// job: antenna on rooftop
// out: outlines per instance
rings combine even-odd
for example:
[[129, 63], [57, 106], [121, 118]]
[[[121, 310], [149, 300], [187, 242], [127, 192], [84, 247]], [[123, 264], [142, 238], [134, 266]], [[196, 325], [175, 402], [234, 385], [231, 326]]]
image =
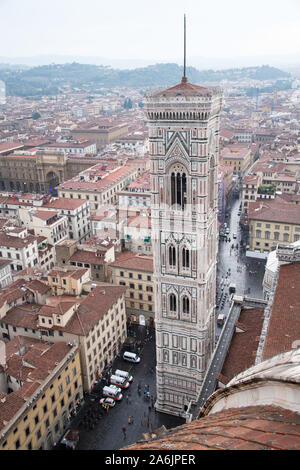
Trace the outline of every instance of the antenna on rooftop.
[[182, 79], [182, 83], [186, 83], [187, 82], [186, 71], [186, 16], [184, 13], [184, 73]]

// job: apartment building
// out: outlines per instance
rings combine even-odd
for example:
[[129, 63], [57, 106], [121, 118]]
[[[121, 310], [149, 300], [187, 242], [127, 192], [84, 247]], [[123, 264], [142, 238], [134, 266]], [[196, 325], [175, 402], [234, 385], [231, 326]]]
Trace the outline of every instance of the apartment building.
[[261, 253], [267, 253], [276, 247], [278, 243], [285, 244], [290, 244], [300, 239], [300, 206], [289, 202], [277, 196], [273, 199], [259, 200], [255, 202], [250, 202], [248, 218], [249, 219], [250, 241], [249, 243], [251, 251]]
[[[40, 339], [53, 343], [63, 341], [74, 344], [80, 345], [80, 356], [83, 386], [84, 390], [90, 390], [105, 366], [116, 357], [127, 335], [126, 328], [125, 287], [104, 283], [89, 283], [87, 295], [79, 297], [67, 295], [41, 297], [36, 301], [34, 295], [31, 291], [26, 292], [22, 290], [22, 280], [18, 280], [19, 284], [7, 299], [8, 293], [3, 301], [0, 292], [0, 303], [4, 303], [0, 311], [0, 338], [12, 339], [17, 336], [23, 336]], [[46, 290], [50, 287], [44, 285]]]
[[40, 340], [21, 336], [17, 336], [8, 342], [1, 344], [5, 351], [5, 364], [1, 367], [0, 376], [0, 450], [50, 450], [53, 444], [58, 441], [68, 425], [70, 415], [83, 398], [83, 394], [79, 346], [61, 341], [53, 344], [40, 341]]
[[82, 172], [77, 176], [67, 181], [65, 181], [57, 187], [59, 197], [66, 198], [84, 199], [89, 201], [91, 214], [103, 205], [115, 204], [117, 201], [117, 192], [119, 191], [138, 175], [138, 168], [135, 166], [123, 165], [125, 166], [118, 166], [111, 164], [101, 164], [94, 165], [94, 166]]
[[253, 154], [250, 144], [249, 146], [235, 145], [231, 145], [233, 146], [228, 146], [222, 149], [220, 157], [220, 163], [231, 168], [232, 168], [234, 174], [242, 176], [251, 165], [253, 162]]
[[105, 145], [109, 144], [119, 138], [123, 136], [128, 134], [128, 124], [120, 124], [106, 123], [97, 123], [87, 124], [86, 126], [82, 126], [72, 130], [72, 137], [75, 139], [81, 138], [85, 138], [92, 141], [96, 143], [97, 149], [98, 150], [102, 149]]
[[77, 141], [59, 141], [52, 144], [45, 145], [44, 148], [54, 151], [62, 151], [68, 154], [78, 155], [95, 154], [97, 153], [96, 143], [84, 139]]
[[129, 183], [123, 190], [117, 193], [118, 199], [118, 206], [121, 207], [140, 209], [150, 208], [151, 204], [150, 178], [150, 171], [147, 171], [139, 176], [134, 180]]
[[1, 259], [0, 257], [0, 289], [12, 283], [13, 279], [12, 277], [11, 264], [7, 259]]
[[48, 243], [48, 239], [46, 237], [42, 236], [38, 236], [37, 239], [38, 251], [38, 255], [39, 259], [38, 266], [42, 269], [49, 270], [53, 268], [56, 263], [56, 257], [55, 246]]
[[48, 203], [43, 205], [43, 210], [56, 211], [62, 216], [66, 216], [68, 223], [68, 238], [72, 240], [78, 240], [80, 243], [90, 237], [90, 223], [89, 219], [90, 215], [90, 205], [88, 200], [81, 199], [65, 198], [59, 198], [53, 199]]
[[124, 238], [125, 248], [136, 253], [148, 255], [152, 255], [151, 230], [151, 214], [146, 212], [142, 212], [131, 216], [129, 214], [123, 230], [124, 232]]
[[153, 270], [153, 257], [125, 251], [116, 256], [116, 260], [108, 266], [111, 271], [111, 279], [113, 283], [126, 287], [126, 313], [131, 322], [137, 323], [141, 325], [154, 325], [155, 308]]
[[39, 267], [39, 260], [37, 238], [33, 235], [29, 234], [26, 228], [12, 228], [4, 232], [5, 231], [0, 231], [0, 257], [11, 261], [11, 268], [14, 273], [28, 267]]
[[28, 229], [32, 230], [36, 236], [44, 236], [51, 245], [55, 245], [68, 237], [68, 220], [66, 215], [60, 215], [58, 211], [50, 210], [29, 209], [19, 208], [19, 215], [22, 222]]
[[57, 266], [49, 272], [48, 277], [48, 283], [51, 288], [52, 294], [56, 296], [62, 295], [81, 296], [83, 289], [83, 285], [90, 280], [90, 272], [89, 268], [82, 268], [69, 265], [70, 266], [66, 265], [62, 267]]
[[91, 279], [97, 281], [108, 281], [108, 271], [107, 267], [109, 262], [113, 262], [115, 259], [115, 249], [116, 245], [111, 241], [107, 239], [102, 240], [95, 237], [91, 237], [86, 242], [79, 244], [70, 240], [66, 240], [56, 245], [57, 262], [60, 266], [64, 266], [67, 264], [81, 268], [89, 268]]

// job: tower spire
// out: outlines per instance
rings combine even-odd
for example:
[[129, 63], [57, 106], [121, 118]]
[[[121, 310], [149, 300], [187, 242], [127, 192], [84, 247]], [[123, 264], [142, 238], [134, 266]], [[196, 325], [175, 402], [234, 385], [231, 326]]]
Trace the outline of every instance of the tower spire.
[[184, 71], [182, 79], [182, 83], [186, 83], [187, 82], [186, 71], [186, 16], [184, 13]]

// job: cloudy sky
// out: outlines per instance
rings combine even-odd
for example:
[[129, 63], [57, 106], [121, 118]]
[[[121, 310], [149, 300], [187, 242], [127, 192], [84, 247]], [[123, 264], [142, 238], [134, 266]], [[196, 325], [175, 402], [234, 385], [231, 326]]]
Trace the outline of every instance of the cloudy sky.
[[146, 59], [164, 61], [181, 57], [183, 46], [183, 13], [187, 14], [187, 40], [188, 56], [209, 57], [259, 56], [268, 55], [300, 54], [300, 0], [135, 0], [0, 0], [0, 57], [22, 57], [48, 54], [86, 56], [99, 56], [114, 59]]

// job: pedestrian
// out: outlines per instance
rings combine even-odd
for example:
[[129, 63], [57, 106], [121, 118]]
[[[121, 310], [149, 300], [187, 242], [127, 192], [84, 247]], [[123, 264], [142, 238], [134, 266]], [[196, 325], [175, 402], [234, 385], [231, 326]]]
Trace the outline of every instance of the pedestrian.
[[126, 402], [128, 405], [129, 402], [129, 398], [127, 394], [126, 396]]
[[149, 405], [148, 409], [149, 415], [151, 411], [152, 410], [151, 405]]
[[129, 416], [128, 419], [128, 424], [131, 424], [131, 416]]
[[124, 440], [126, 437], [126, 425], [122, 425], [122, 429], [124, 436]]

